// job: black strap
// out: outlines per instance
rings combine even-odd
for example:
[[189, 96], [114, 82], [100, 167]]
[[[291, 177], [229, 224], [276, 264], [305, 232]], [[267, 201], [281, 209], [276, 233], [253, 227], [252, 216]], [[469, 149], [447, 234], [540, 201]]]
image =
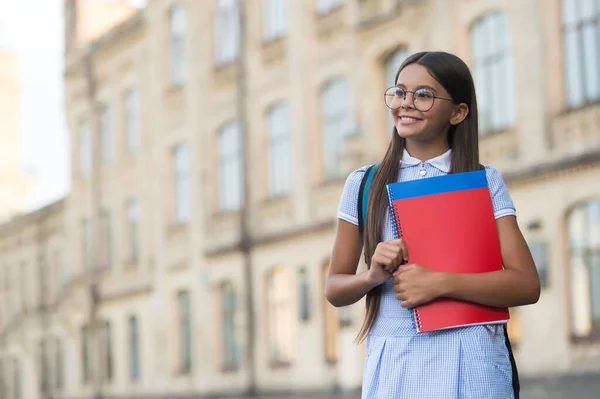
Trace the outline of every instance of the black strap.
[[362, 235], [364, 230], [364, 216], [362, 211], [362, 207], [365, 184], [370, 174], [371, 170], [375, 165], [370, 165], [367, 169], [365, 173], [362, 178], [359, 190], [357, 202], [358, 216], [358, 225], [360, 234]]
[[505, 343], [509, 354], [509, 358], [511, 366], [512, 372], [512, 383], [514, 395], [514, 399], [520, 399], [520, 385], [519, 376], [515, 359], [513, 353], [512, 348], [508, 334], [507, 325], [503, 326]]

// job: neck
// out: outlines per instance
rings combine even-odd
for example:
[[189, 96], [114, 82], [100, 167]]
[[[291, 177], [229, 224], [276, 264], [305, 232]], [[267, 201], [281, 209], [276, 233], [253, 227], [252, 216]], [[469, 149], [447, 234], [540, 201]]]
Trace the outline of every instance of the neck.
[[411, 156], [418, 159], [422, 161], [426, 161], [434, 158], [443, 154], [449, 150], [448, 143], [446, 137], [441, 137], [441, 141], [440, 139], [433, 141], [424, 141], [412, 139], [406, 139], [406, 149]]

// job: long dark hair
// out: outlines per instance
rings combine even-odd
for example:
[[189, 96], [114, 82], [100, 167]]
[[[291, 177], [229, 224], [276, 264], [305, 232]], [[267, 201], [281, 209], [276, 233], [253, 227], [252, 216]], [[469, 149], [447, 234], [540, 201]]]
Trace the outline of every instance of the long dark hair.
[[[416, 63], [425, 67], [429, 72], [446, 90], [456, 104], [465, 103], [469, 108], [469, 112], [466, 118], [456, 126], [451, 126], [448, 132], [448, 145], [451, 150], [451, 164], [450, 173], [456, 173], [477, 170], [479, 163], [478, 134], [478, 116], [474, 82], [468, 66], [457, 56], [444, 52], [419, 52], [408, 57], [399, 68], [394, 81], [395, 84], [402, 69], [410, 64]], [[386, 153], [373, 178], [369, 192], [366, 224], [364, 228], [364, 247], [366, 264], [370, 267], [371, 259], [378, 243], [382, 241], [382, 233], [388, 202], [384, 187], [389, 183], [397, 181], [399, 174], [399, 166], [405, 146], [405, 139], [399, 136], [394, 126], [392, 138]], [[381, 285], [372, 289], [366, 296], [366, 316], [362, 327], [358, 335], [358, 340], [362, 341], [373, 327], [379, 311], [381, 292]]]

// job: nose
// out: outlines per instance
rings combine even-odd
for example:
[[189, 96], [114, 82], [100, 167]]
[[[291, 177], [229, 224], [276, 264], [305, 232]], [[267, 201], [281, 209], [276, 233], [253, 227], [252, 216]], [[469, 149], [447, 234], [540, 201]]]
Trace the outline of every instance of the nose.
[[404, 96], [400, 101], [400, 107], [403, 109], [411, 108], [414, 106], [413, 101], [413, 93], [411, 92], [406, 91], [404, 92]]

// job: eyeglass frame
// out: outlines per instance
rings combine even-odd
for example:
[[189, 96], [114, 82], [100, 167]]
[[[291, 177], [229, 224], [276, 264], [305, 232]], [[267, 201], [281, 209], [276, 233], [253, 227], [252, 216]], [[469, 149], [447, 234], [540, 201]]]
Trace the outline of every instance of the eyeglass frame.
[[[405, 92], [404, 96], [403, 101], [406, 101], [406, 94], [411, 92], [412, 98], [412, 104], [414, 108], [421, 112], [425, 112], [429, 111], [433, 107], [435, 103], [435, 99], [438, 99], [450, 101], [454, 103], [454, 100], [452, 99], [436, 96], [431, 89], [425, 88], [420, 88], [414, 91], [410, 91], [402, 88], [397, 85], [395, 85], [387, 88], [384, 92], [384, 101], [387, 107], [392, 110], [396, 110], [403, 107], [401, 105], [396, 108], [391, 108], [385, 100], [386, 95], [387, 91], [393, 88], [397, 88], [402, 90]], [[415, 101], [415, 92], [422, 89], [432, 91], [432, 96], [433, 100], [431, 105], [428, 109], [424, 110], [417, 108]]]

